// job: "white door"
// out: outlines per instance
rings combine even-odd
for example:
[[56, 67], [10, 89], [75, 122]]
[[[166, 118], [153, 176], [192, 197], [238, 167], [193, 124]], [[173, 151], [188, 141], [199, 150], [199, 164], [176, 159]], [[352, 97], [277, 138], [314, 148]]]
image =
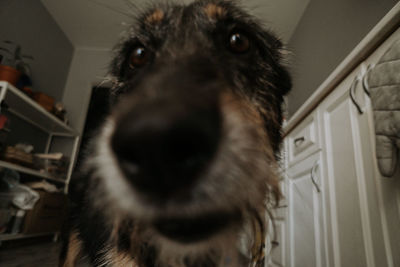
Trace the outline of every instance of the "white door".
[[[326, 196], [326, 208], [328, 237], [327, 244], [330, 252], [329, 261], [330, 266], [354, 267], [387, 266], [387, 262], [375, 182], [374, 175], [375, 168], [372, 159], [372, 147], [370, 140], [368, 118], [365, 114], [366, 101], [360, 83], [353, 83], [360, 72], [360, 67], [351, 74], [322, 102], [318, 108], [322, 136], [321, 140], [325, 170], [323, 174], [327, 179]], [[356, 104], [352, 101], [350, 93], [353, 84], [352, 96]]]
[[[372, 149], [371, 157], [372, 159], [372, 165], [375, 166], [375, 182], [377, 187], [379, 206], [378, 210], [380, 211], [382, 220], [384, 237], [386, 242], [386, 247], [388, 262], [388, 266], [395, 267], [400, 266], [400, 232], [399, 228], [400, 224], [400, 167], [398, 167], [397, 172], [394, 176], [390, 178], [381, 176], [377, 167], [375, 148], [375, 141], [373, 112], [370, 108], [371, 104], [368, 98], [367, 104], [369, 107], [366, 112], [370, 126], [370, 142]], [[399, 29], [389, 38], [373, 53], [369, 57], [364, 63], [365, 68], [372, 64], [376, 64], [395, 41], [400, 39], [400, 29]]]
[[292, 166], [287, 171], [287, 177], [288, 223], [289, 255], [289, 263], [291, 267], [325, 267], [325, 257], [323, 232], [323, 212], [322, 214], [323, 198], [321, 171], [322, 167], [320, 153], [317, 153], [312, 155]]
[[287, 245], [286, 230], [286, 225], [287, 221], [286, 217], [287, 207], [286, 188], [285, 184], [286, 182], [284, 178], [280, 182], [281, 187], [281, 191], [284, 197], [280, 202], [278, 207], [272, 210], [273, 220], [269, 219], [269, 224], [268, 233], [266, 241], [266, 262], [265, 266], [272, 267], [285, 267], [289, 265], [286, 262]]

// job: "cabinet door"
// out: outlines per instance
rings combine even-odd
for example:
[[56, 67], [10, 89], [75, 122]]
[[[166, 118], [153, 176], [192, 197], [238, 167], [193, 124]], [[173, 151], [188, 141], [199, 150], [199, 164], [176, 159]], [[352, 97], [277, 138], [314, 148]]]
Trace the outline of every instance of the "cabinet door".
[[[400, 166], [398, 166], [396, 174], [392, 178], [383, 177], [380, 173], [377, 167], [375, 148], [374, 124], [373, 113], [370, 107], [371, 103], [367, 98], [367, 104], [368, 108], [366, 111], [366, 115], [368, 118], [370, 126], [370, 131], [368, 132], [370, 136], [370, 143], [372, 147], [371, 159], [371, 163], [375, 168], [375, 182], [377, 187], [379, 206], [378, 210], [380, 211], [382, 220], [384, 237], [386, 242], [386, 247], [388, 258], [388, 266], [400, 266], [400, 233], [399, 229], [400, 221]], [[389, 49], [393, 42], [400, 39], [400, 28], [395, 33], [382, 44], [363, 64], [366, 67], [372, 64], [376, 64], [387, 50]]]
[[291, 267], [307, 266], [308, 267], [325, 267], [325, 257], [324, 240], [322, 203], [323, 199], [321, 172], [321, 161], [320, 154], [316, 153], [303, 160], [297, 164], [291, 167], [287, 171], [288, 178], [287, 183], [288, 213], [288, 230], [289, 234], [288, 239], [289, 260], [288, 261]]
[[[324, 176], [327, 180], [326, 195], [327, 210], [328, 248], [330, 252], [329, 262], [330, 266], [356, 267], [377, 266], [387, 266], [387, 262], [378, 202], [376, 186], [374, 179], [374, 165], [371, 160], [372, 148], [369, 137], [370, 129], [368, 119], [365, 113], [361, 114], [352, 101], [350, 95], [350, 88], [360, 69], [358, 68], [343, 81], [321, 104], [318, 109], [322, 136], [323, 157], [325, 169]], [[366, 107], [365, 96], [359, 82], [354, 91], [354, 98], [361, 108]]]
[[285, 259], [286, 247], [287, 246], [285, 242], [286, 238], [285, 232], [286, 224], [285, 220], [277, 219], [273, 222], [275, 223], [270, 223], [269, 229], [273, 229], [273, 232], [270, 237], [269, 242], [271, 242], [272, 247], [269, 252], [268, 259], [268, 263], [267, 261], [266, 266], [271, 267], [286, 267]]
[[267, 257], [266, 266], [271, 267], [285, 267], [289, 265], [286, 263], [287, 243], [287, 237], [286, 239], [287, 231], [286, 226], [287, 222], [286, 215], [287, 211], [286, 184], [285, 186], [286, 180], [282, 179], [280, 182], [281, 187], [281, 191], [284, 197], [280, 202], [278, 207], [271, 211], [273, 217], [273, 221], [269, 220], [269, 228], [267, 239], [266, 241], [267, 247], [266, 253]]

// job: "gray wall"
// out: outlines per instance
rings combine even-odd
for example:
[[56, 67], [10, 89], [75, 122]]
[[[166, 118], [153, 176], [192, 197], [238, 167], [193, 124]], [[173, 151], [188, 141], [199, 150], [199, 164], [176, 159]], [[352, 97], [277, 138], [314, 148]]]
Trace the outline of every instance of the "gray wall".
[[399, 1], [396, 0], [312, 0], [306, 10], [289, 43], [289, 49], [293, 51], [294, 55], [292, 69], [293, 81], [294, 86], [288, 98], [289, 102], [289, 114], [292, 115], [307, 99], [352, 50], [393, 6]]
[[112, 53], [109, 49], [89, 48], [76, 48], [73, 59], [71, 64], [71, 68], [65, 88], [65, 91], [62, 100], [68, 112], [67, 115], [70, 121], [70, 125], [79, 132], [82, 133], [86, 119], [87, 110], [90, 102], [92, 87], [101, 84], [105, 78], [103, 78], [107, 73], [109, 64], [112, 58]]
[[33, 90], [43, 92], [53, 97], [57, 100], [61, 100], [74, 50], [73, 46], [39, 0], [0, 0], [0, 41], [9, 40], [19, 43], [23, 49], [23, 53], [32, 55], [35, 59], [29, 62], [32, 69]]

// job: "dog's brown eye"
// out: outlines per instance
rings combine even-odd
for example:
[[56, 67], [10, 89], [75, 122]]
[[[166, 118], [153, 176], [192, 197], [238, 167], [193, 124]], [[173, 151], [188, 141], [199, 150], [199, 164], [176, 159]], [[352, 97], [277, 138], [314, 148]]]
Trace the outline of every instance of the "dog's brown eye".
[[147, 63], [148, 57], [148, 51], [142, 46], [137, 46], [132, 52], [130, 57], [130, 61], [129, 66], [132, 68], [140, 67]]
[[249, 38], [245, 35], [239, 32], [235, 32], [231, 34], [229, 38], [229, 47], [232, 52], [237, 53], [244, 53], [248, 51], [250, 47], [250, 42]]

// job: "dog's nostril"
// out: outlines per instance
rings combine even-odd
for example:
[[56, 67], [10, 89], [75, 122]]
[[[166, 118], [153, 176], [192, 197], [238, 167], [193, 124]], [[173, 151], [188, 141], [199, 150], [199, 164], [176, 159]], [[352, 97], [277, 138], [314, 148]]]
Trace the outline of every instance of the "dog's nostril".
[[214, 151], [216, 147], [216, 143], [218, 136], [214, 136], [212, 132], [200, 128], [196, 128], [195, 125], [183, 125], [184, 127], [178, 126], [169, 133], [166, 139], [167, 140], [166, 144], [167, 144], [166, 150], [169, 154], [167, 161], [180, 168], [187, 168], [189, 169], [195, 167], [200, 163], [206, 161]]
[[120, 120], [112, 138], [112, 147], [118, 159], [122, 171], [138, 190], [148, 193], [165, 195], [184, 190], [194, 183], [216, 152], [220, 135], [220, 116], [218, 111], [198, 111], [188, 115], [180, 114], [147, 113], [143, 112], [141, 116], [126, 116]]

